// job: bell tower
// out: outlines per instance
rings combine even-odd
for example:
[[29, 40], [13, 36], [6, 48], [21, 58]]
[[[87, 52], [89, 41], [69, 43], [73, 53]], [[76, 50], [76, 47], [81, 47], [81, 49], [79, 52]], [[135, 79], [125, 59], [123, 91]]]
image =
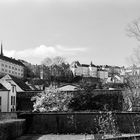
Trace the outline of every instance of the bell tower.
[[3, 46], [1, 41], [1, 51], [0, 55], [3, 56], [4, 56], [3, 51]]

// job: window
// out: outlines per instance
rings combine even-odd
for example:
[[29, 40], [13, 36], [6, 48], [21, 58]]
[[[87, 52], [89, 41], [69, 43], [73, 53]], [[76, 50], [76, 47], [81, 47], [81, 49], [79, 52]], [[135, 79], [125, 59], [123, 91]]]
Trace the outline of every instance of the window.
[[11, 96], [11, 105], [15, 105], [15, 96]]
[[14, 69], [14, 67], [11, 68]]
[[9, 70], [9, 73], [11, 73], [11, 70]]
[[17, 70], [17, 68], [14, 69]]
[[12, 112], [16, 111], [15, 110], [15, 106], [12, 106], [11, 111]]
[[11, 66], [8, 67], [11, 69]]
[[0, 113], [1, 111], [1, 107], [2, 101], [2, 97], [0, 97]]
[[3, 71], [4, 71], [3, 67], [2, 70]]
[[5, 66], [6, 67], [7, 67], [6, 63]]
[[14, 86], [12, 86], [12, 92], [14, 92]]
[[5, 72], [7, 72], [7, 69], [5, 69]]
[[4, 64], [0, 64], [3, 66], [4, 66]]

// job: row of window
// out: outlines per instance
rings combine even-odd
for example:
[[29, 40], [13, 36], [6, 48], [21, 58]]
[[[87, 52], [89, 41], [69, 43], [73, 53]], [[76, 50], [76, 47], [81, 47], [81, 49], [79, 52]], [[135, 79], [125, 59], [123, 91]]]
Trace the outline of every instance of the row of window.
[[14, 74], [19, 76], [23, 76], [23, 73], [20, 73], [9, 70], [2, 68], [2, 71], [7, 73]]
[[[9, 65], [9, 69], [17, 70], [23, 72], [23, 70], [21, 69], [17, 69], [16, 67], [10, 66]], [[1, 64], [4, 68], [4, 65], [7, 69], [8, 65], [7, 64], [3, 65], [5, 64]]]

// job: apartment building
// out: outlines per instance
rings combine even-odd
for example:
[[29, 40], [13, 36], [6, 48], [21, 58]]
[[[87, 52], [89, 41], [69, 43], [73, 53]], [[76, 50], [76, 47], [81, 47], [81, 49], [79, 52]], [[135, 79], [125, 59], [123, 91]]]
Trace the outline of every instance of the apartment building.
[[19, 78], [23, 78], [24, 76], [24, 64], [17, 60], [12, 58], [10, 58], [6, 56], [4, 56], [3, 51], [2, 44], [1, 46], [0, 61], [0, 75], [5, 75], [7, 74], [12, 75]]
[[97, 78], [104, 79], [108, 78], [108, 72], [107, 70], [102, 68], [102, 66], [95, 66], [91, 61], [90, 65], [85, 64], [81, 64], [77, 61], [73, 62], [71, 65], [71, 69], [75, 77], [76, 76], [91, 77]]

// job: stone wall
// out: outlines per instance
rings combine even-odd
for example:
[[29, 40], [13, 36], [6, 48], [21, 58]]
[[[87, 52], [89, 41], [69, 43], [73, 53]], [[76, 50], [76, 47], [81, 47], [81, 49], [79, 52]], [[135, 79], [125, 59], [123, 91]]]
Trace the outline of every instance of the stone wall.
[[[85, 133], [98, 133], [98, 125], [97, 121], [94, 120], [100, 117], [98, 116], [100, 116], [107, 113], [106, 112], [102, 113], [94, 112], [88, 112], [90, 113], [84, 112], [74, 112], [72, 113], [31, 113], [21, 114], [20, 113], [19, 118], [25, 118], [26, 120], [26, 133], [35, 133], [44, 134], [54, 133], [54, 134], [58, 133], [63, 134], [74, 133], [78, 134]], [[140, 133], [140, 113], [136, 113], [132, 112], [133, 113], [126, 112], [122, 112], [124, 113], [113, 113], [113, 116], [115, 116], [116, 124], [116, 125], [121, 133]]]
[[0, 120], [9, 119], [16, 119], [17, 117], [17, 113], [15, 112], [0, 112]]
[[15, 139], [15, 138], [20, 136], [24, 133], [25, 127], [25, 120], [23, 119], [12, 119], [14, 120], [10, 120], [0, 121], [0, 140], [10, 140]]

